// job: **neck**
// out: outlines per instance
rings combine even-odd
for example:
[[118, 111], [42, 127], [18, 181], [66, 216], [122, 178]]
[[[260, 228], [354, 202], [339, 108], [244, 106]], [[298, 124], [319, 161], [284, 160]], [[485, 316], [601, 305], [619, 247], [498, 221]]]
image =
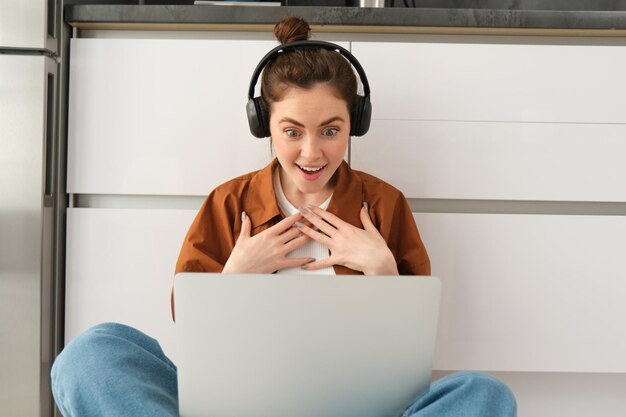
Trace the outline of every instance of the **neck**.
[[310, 204], [310, 205], [319, 206], [331, 196], [334, 190], [334, 176], [324, 187], [320, 192], [314, 193], [303, 193], [292, 183], [287, 178], [279, 164], [278, 168], [279, 170], [279, 176], [283, 192], [288, 201], [296, 208], [305, 207]]

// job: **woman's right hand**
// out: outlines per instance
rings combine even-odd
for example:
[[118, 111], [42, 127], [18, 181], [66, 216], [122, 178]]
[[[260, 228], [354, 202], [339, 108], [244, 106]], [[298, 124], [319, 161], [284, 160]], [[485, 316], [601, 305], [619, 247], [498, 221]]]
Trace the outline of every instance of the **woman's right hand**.
[[273, 226], [254, 236], [250, 236], [252, 226], [249, 218], [244, 211], [242, 215], [243, 219], [241, 231], [232, 252], [223, 269], [222, 273], [268, 273], [287, 268], [298, 267], [316, 260], [312, 258], [288, 258], [287, 254], [302, 246], [311, 239], [293, 225], [298, 221], [302, 221], [304, 217], [299, 213], [289, 216]]

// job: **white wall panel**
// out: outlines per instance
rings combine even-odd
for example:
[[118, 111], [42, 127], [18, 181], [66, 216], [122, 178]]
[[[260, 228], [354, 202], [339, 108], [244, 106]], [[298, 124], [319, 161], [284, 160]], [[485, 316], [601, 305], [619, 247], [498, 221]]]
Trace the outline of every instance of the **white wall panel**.
[[353, 167], [380, 177], [402, 190], [410, 198], [530, 200], [571, 201], [626, 201], [626, 124], [609, 125], [605, 124], [522, 123], [374, 120], [369, 133], [365, 137], [352, 140], [351, 159]]
[[424, 214], [414, 214], [432, 262], [432, 273], [443, 280], [443, 293], [435, 368], [440, 370], [475, 369], [505, 371], [582, 372], [626, 373], [626, 304], [626, 259], [623, 255], [626, 244], [626, 217], [616, 216], [497, 215], [473, 214]]
[[352, 51], [366, 70], [372, 89], [373, 114], [375, 118], [390, 119], [567, 122], [626, 123], [626, 84], [620, 81], [626, 71], [626, 46], [488, 44], [352, 42]]
[[167, 355], [174, 359], [177, 355], [174, 340], [174, 326], [170, 312], [170, 291], [173, 281], [175, 265], [184, 237], [197, 211], [193, 210], [119, 209], [83, 209], [69, 208], [67, 215], [66, 312], [65, 330], [67, 343], [95, 324], [112, 321], [126, 324], [139, 329], [158, 340]]

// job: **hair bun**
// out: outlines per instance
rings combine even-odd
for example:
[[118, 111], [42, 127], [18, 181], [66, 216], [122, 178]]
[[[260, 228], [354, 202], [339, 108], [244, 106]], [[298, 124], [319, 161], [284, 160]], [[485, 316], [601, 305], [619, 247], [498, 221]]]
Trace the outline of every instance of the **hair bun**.
[[303, 19], [299, 17], [288, 17], [277, 23], [274, 28], [274, 34], [278, 41], [282, 44], [309, 39], [311, 30], [307, 22]]

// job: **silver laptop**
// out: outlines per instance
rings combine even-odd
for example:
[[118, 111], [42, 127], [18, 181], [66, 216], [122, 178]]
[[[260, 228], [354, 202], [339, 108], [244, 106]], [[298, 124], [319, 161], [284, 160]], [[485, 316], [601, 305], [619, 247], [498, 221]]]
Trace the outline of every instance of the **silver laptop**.
[[175, 278], [175, 308], [178, 351], [178, 386], [181, 417], [396, 417], [429, 387], [434, 353], [441, 285], [439, 279], [432, 277], [301, 276], [289, 275], [182, 273]]

